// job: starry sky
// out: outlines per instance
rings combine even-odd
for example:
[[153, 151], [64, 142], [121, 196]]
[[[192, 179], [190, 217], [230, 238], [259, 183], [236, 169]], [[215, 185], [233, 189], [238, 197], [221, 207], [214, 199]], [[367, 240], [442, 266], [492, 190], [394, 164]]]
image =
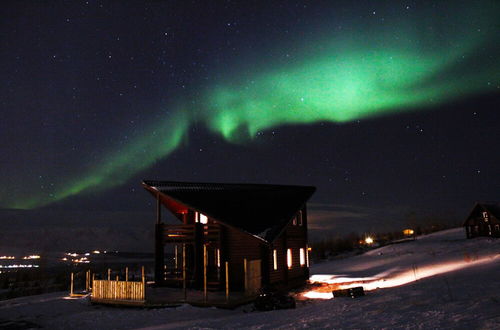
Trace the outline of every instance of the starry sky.
[[[335, 229], [335, 224], [362, 223], [366, 230], [382, 226], [406, 226], [409, 221], [438, 218], [454, 221], [463, 219], [476, 200], [499, 200], [500, 184], [499, 128], [500, 82], [500, 5], [495, 1], [271, 1], [218, 1], [6, 1], [0, 9], [0, 70], [3, 83], [0, 88], [0, 208], [38, 211], [58, 210], [58, 217], [69, 217], [76, 212], [108, 212], [110, 218], [125, 211], [153, 213], [155, 204], [140, 185], [142, 179], [186, 181], [299, 184], [316, 186], [318, 190], [311, 201], [312, 230]], [[137, 222], [150, 222], [138, 215]]]

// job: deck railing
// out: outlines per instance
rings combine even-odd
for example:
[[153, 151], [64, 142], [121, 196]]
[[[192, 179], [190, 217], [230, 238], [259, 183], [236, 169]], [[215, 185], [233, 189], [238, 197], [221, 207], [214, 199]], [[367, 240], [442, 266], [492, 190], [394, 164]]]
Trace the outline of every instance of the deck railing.
[[92, 289], [91, 300], [98, 302], [111, 303], [115, 302], [136, 304], [145, 302], [146, 280], [144, 266], [141, 270], [141, 281], [129, 281], [128, 267], [125, 268], [125, 281], [120, 281], [117, 275], [115, 280], [111, 280], [111, 269], [108, 269], [108, 276], [106, 280], [97, 280], [93, 277], [92, 284]]
[[92, 299], [119, 300], [141, 301], [145, 301], [145, 282], [127, 281], [105, 280], [93, 280], [92, 291]]
[[194, 224], [184, 224], [180, 225], [164, 225], [164, 234], [167, 241], [183, 243], [187, 243], [194, 240]]
[[[164, 225], [164, 237], [167, 242], [182, 243], [192, 243], [195, 239], [195, 224], [181, 224], [177, 225]], [[203, 240], [207, 242], [212, 241], [218, 241], [220, 238], [220, 224], [203, 224], [201, 228], [203, 235]]]

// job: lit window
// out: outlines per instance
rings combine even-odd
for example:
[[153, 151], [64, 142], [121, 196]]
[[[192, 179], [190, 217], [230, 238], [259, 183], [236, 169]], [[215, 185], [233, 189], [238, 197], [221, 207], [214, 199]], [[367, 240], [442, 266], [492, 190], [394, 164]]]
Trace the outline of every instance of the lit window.
[[288, 268], [292, 268], [292, 251], [291, 249], [287, 249], [287, 264]]
[[485, 221], [486, 222], [488, 222], [489, 218], [488, 220], [488, 213], [487, 212], [483, 212], [482, 214]]
[[300, 248], [300, 265], [303, 266], [305, 265], [306, 261], [305, 254], [305, 250], [304, 248]]
[[208, 219], [206, 215], [202, 214], [203, 213], [196, 212], [195, 215], [195, 222], [197, 223], [206, 224], [208, 223]]
[[278, 269], [277, 255], [277, 251], [275, 248], [273, 251], [273, 269], [276, 270]]
[[292, 223], [294, 226], [297, 225], [297, 218], [298, 217], [294, 216]]

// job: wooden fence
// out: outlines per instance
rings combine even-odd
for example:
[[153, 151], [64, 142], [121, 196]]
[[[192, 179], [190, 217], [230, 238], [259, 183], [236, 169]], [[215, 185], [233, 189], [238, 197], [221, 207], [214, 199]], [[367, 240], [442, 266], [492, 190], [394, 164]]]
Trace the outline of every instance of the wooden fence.
[[93, 277], [92, 284], [92, 291], [91, 300], [98, 302], [109, 303], [135, 304], [140, 303], [140, 304], [144, 303], [146, 298], [145, 295], [146, 285], [144, 267], [141, 268], [142, 276], [141, 281], [129, 281], [128, 266], [125, 270], [125, 281], [120, 281], [117, 275], [115, 280], [111, 280], [111, 269], [108, 269], [108, 275], [107, 280], [95, 280]]
[[101, 280], [93, 280], [92, 291], [92, 299], [96, 299], [101, 300], [101, 299], [110, 300], [120, 300], [141, 301], [145, 301], [145, 285], [144, 281], [139, 282], [131, 281], [102, 280]]

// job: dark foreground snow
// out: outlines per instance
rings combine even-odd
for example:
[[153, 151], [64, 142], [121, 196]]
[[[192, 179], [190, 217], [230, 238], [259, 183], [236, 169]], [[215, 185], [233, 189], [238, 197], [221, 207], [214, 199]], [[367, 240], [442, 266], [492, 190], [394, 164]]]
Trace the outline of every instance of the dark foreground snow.
[[500, 329], [500, 239], [494, 240], [484, 238], [465, 240], [461, 227], [422, 237], [413, 242], [387, 246], [359, 256], [315, 265], [311, 270], [317, 279], [347, 285], [363, 285], [370, 290], [366, 296], [357, 299], [341, 298], [327, 300], [317, 299], [298, 303], [297, 309], [266, 312], [248, 312], [252, 309], [248, 305], [233, 311], [210, 308], [198, 308], [185, 305], [175, 308], [143, 309], [121, 308], [90, 305], [87, 299], [65, 299], [65, 293], [19, 298], [0, 302], [0, 328], [10, 325], [21, 328], [40, 327], [51, 329], [167, 329], [190, 328], [195, 329], [226, 328], [279, 329], [302, 328], [388, 328], [448, 329], [452, 328], [471, 329]]

